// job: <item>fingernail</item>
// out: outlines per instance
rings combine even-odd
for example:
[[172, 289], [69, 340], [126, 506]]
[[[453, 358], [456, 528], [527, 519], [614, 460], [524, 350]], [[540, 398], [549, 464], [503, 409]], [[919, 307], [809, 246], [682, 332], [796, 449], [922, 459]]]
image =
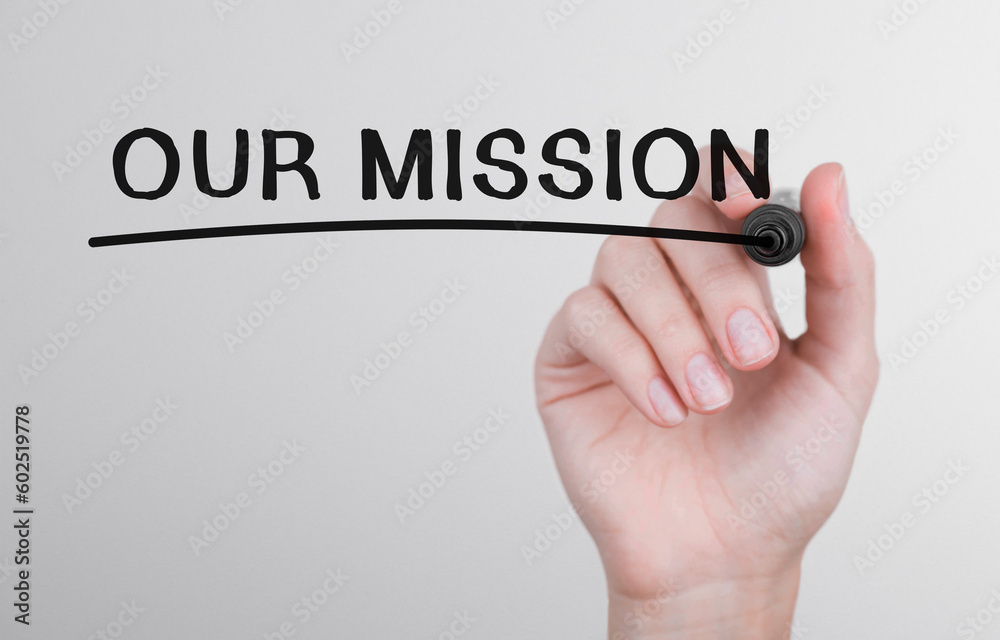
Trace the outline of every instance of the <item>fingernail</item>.
[[851, 215], [845, 173], [842, 168], [840, 175], [838, 191], [838, 199], [840, 208], [846, 222], [849, 227], [854, 227], [854, 222]]
[[674, 426], [683, 422], [687, 414], [686, 409], [669, 387], [664, 377], [656, 376], [649, 382], [648, 395], [656, 413], [670, 426]]
[[732, 198], [743, 195], [751, 191], [740, 174], [737, 170], [733, 169], [727, 173], [725, 181], [727, 198]]
[[731, 315], [727, 323], [727, 331], [732, 348], [741, 364], [746, 365], [751, 365], [769, 356], [774, 350], [775, 346], [763, 323], [754, 312], [746, 308], [741, 308]]
[[722, 406], [728, 403], [730, 399], [729, 391], [724, 381], [722, 372], [712, 359], [703, 353], [699, 353], [690, 359], [686, 368], [686, 373], [689, 389], [695, 401], [700, 405], [703, 410], [711, 410]]

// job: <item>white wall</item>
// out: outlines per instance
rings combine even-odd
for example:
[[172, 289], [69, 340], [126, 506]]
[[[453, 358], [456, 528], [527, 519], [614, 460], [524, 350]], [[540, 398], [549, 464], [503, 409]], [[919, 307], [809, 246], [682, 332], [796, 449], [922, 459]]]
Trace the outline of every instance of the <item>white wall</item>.
[[[452, 231], [343, 234], [332, 257], [294, 292], [281, 274], [313, 253], [318, 236], [267, 237], [91, 249], [89, 236], [161, 229], [300, 220], [413, 217], [513, 218], [538, 196], [539, 149], [547, 134], [574, 125], [599, 140], [610, 122], [620, 123], [627, 151], [646, 131], [670, 125], [706, 144], [711, 128], [722, 128], [747, 147], [757, 127], [771, 130], [774, 184], [795, 185], [820, 161], [845, 164], [854, 213], [878, 259], [878, 336], [884, 371], [846, 495], [807, 553], [797, 618], [799, 638], [950, 637], [1000, 589], [997, 414], [999, 278], [986, 282], [959, 310], [953, 292], [1000, 252], [1000, 219], [996, 206], [998, 80], [997, 3], [907, 2], [908, 20], [884, 38], [877, 23], [893, 16], [891, 1], [650, 3], [586, 0], [553, 26], [558, 2], [439, 2], [407, 0], [371, 44], [347, 60], [340, 46], [388, 3], [243, 2], [221, 16], [205, 1], [69, 3], [24, 43], [1, 47], [4, 214], [0, 226], [1, 408], [29, 402], [34, 410], [33, 636], [3, 615], [4, 637], [86, 637], [115, 619], [123, 600], [145, 608], [125, 637], [262, 637], [289, 620], [300, 638], [438, 638], [458, 611], [476, 618], [467, 638], [599, 638], [604, 634], [605, 590], [596, 550], [578, 521], [531, 566], [520, 550], [568, 507], [534, 405], [530, 366], [544, 326], [567, 294], [587, 281], [599, 237]], [[413, 128], [457, 125], [452, 105], [474, 94], [483, 78], [497, 85], [460, 126], [466, 138], [465, 201], [360, 199], [359, 131], [372, 126], [399, 150]], [[280, 177], [277, 202], [260, 199], [260, 154], [244, 193], [184, 218], [196, 192], [189, 159], [192, 130], [208, 129], [215, 167], [224, 165], [235, 127], [260, 133], [278, 110], [286, 116], [270, 124], [311, 134], [322, 198], [310, 203], [295, 178]], [[182, 151], [182, 176], [171, 195], [153, 202], [129, 201], [115, 187], [110, 162], [115, 141], [140, 126], [167, 130]], [[507, 125], [525, 134], [530, 188], [524, 197], [507, 203], [475, 193], [473, 144], [485, 133]], [[628, 186], [622, 203], [604, 200], [597, 157], [598, 188], [584, 199], [544, 207], [542, 219], [645, 224], [656, 204]], [[400, 524], [393, 507], [448, 458], [460, 469], [413, 517]], [[372, 386], [357, 396], [349, 379], [403, 329], [414, 340]], [[222, 338], [276, 287], [287, 297], [245, 343], [230, 351]], [[71, 320], [82, 330], [37, 377], [24, 384], [17, 369]], [[196, 556], [188, 540], [243, 490], [252, 499], [237, 520]], [[853, 559], [908, 510], [917, 522], [870, 570], [859, 573]], [[328, 568], [350, 576], [341, 590], [303, 625], [291, 607], [323, 584]], [[794, 265], [774, 271], [775, 287], [794, 301], [782, 319], [794, 332], [802, 331], [802, 270]], [[955, 460], [972, 468], [927, 514], [910, 502]], [[57, 179], [52, 166], [106, 117], [114, 127], [77, 168]], [[71, 513], [62, 498], [116, 450], [125, 461]], [[452, 448], [499, 407], [511, 420], [465, 462]], [[467, 289], [421, 334], [409, 320], [453, 278]], [[134, 451], [119, 438], [168, 398], [179, 408]], [[287, 439], [305, 448], [264, 493], [256, 493], [255, 470], [277, 457]], [[683, 70], [673, 57], [726, 9], [731, 23]], [[135, 279], [97, 315], [77, 311], [122, 269]], [[40, 6], [27, 0], [2, 5], [4, 32], [18, 33]], [[912, 172], [911, 157], [932, 149], [941, 128], [959, 135], [925, 171]], [[165, 73], [133, 108], [120, 100], [149, 74], [147, 66]], [[916, 333], [941, 309], [949, 320], [926, 342]], [[13, 553], [12, 516], [3, 516], [0, 560]], [[908, 338], [922, 345], [907, 363], [889, 362]], [[877, 197], [899, 180], [901, 195], [879, 212]], [[14, 466], [5, 452], [0, 471], [7, 492]], [[783, 119], [796, 112], [804, 121], [791, 130]], [[6, 602], [14, 578], [0, 572]], [[13, 430], [4, 428], [1, 441], [8, 453]], [[1000, 634], [1000, 620], [979, 637]]]

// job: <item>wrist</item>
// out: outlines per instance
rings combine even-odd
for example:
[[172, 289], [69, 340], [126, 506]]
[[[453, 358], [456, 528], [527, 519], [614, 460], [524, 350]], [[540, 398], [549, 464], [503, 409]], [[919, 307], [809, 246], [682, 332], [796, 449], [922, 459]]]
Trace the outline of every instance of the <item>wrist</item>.
[[609, 640], [781, 640], [789, 637], [800, 576], [800, 557], [778, 571], [768, 576], [739, 578], [720, 582], [689, 585], [667, 579], [659, 580], [657, 590], [641, 594], [609, 586]]

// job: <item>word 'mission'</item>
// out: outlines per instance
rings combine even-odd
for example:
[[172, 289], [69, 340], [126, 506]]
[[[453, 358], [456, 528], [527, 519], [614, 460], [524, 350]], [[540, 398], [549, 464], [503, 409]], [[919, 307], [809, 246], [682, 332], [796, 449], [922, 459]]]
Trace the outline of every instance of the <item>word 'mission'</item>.
[[[632, 179], [639, 190], [650, 198], [673, 200], [686, 195], [694, 188], [700, 169], [699, 154], [690, 136], [673, 128], [659, 128], [642, 136], [631, 151]], [[116, 145], [113, 155], [114, 176], [120, 192], [133, 199], [154, 200], [168, 195], [179, 180], [182, 158], [171, 136], [151, 127], [128, 132]], [[361, 130], [362, 199], [377, 200], [380, 179], [389, 198], [402, 199], [415, 172], [417, 199], [429, 200], [436, 196], [431, 172], [436, 155], [430, 129], [414, 129], [396, 170], [377, 129]], [[310, 201], [320, 198], [319, 178], [309, 162], [316, 145], [311, 137], [303, 132], [263, 129], [262, 199], [277, 200], [278, 173], [295, 173], [304, 182]], [[510, 175], [501, 187], [483, 171], [470, 176], [475, 188], [485, 196], [509, 201], [524, 194], [530, 182], [527, 173], [515, 158], [524, 155], [527, 147], [523, 136], [514, 129], [503, 128], [484, 135], [475, 146], [477, 162]], [[541, 144], [540, 155], [543, 162], [576, 174], [575, 187], [558, 184], [552, 172], [537, 175], [538, 185], [552, 196], [569, 200], [580, 199], [594, 191], [595, 175], [579, 158], [591, 152], [591, 140], [581, 129], [569, 128], [554, 133]], [[724, 160], [727, 156], [755, 198], [766, 199], [770, 194], [768, 172], [768, 130], [756, 129], [752, 171], [742, 160], [724, 130], [713, 129], [710, 146], [712, 198], [718, 202], [726, 198]], [[249, 174], [249, 137], [246, 129], [237, 129], [231, 185], [212, 185], [208, 164], [207, 131], [198, 129], [193, 133], [192, 160], [196, 186], [203, 194], [215, 198], [229, 198], [241, 192], [247, 185]], [[151, 189], [139, 189], [130, 182], [126, 167], [133, 145], [153, 143], [165, 161], [159, 185]], [[445, 198], [461, 202], [465, 185], [461, 160], [462, 132], [456, 128], [446, 131], [444, 157], [446, 165]], [[622, 200], [622, 158], [621, 131], [608, 128], [603, 149], [608, 161], [603, 190], [608, 200]], [[671, 176], [658, 176], [652, 181], [647, 169], [647, 158], [656, 144], [676, 146], [684, 155], [684, 172], [679, 181]], [[293, 148], [294, 160], [281, 162], [278, 158], [278, 144]], [[563, 141], [577, 150], [570, 158], [559, 150]], [[288, 148], [282, 150], [282, 156], [288, 158]]]

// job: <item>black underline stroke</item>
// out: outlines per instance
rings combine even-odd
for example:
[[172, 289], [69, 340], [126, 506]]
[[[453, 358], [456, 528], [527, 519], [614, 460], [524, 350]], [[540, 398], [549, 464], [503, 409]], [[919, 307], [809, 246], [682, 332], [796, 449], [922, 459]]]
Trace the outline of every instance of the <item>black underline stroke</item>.
[[168, 230], [92, 237], [87, 244], [92, 247], [102, 247], [198, 239], [303, 233], [410, 230], [478, 230], [523, 231], [626, 236], [684, 240], [767, 247], [773, 242], [770, 238], [728, 233], [636, 226], [570, 222], [503, 220], [447, 219], [392, 219], [388, 220], [350, 220], [241, 225], [205, 228]]

